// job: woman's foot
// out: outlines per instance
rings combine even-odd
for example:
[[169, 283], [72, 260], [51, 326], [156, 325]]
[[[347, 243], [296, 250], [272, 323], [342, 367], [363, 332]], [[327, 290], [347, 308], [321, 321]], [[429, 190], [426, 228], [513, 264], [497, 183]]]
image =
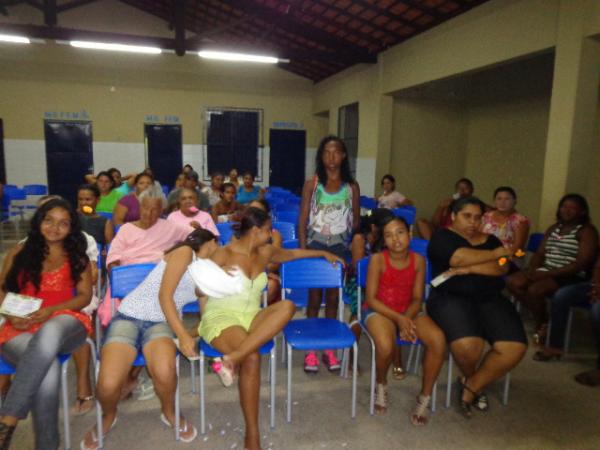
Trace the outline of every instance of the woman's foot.
[[377, 383], [375, 390], [375, 399], [374, 404], [375, 408], [375, 412], [377, 415], [381, 415], [385, 414], [387, 410], [388, 397], [387, 384]]
[[260, 440], [260, 436], [259, 433], [248, 433], [247, 431], [245, 437], [244, 442], [244, 446], [245, 450], [261, 450]]
[[222, 358], [216, 358], [212, 361], [211, 367], [213, 371], [219, 378], [224, 387], [228, 387], [232, 385], [234, 380], [235, 374], [235, 366], [233, 362], [227, 359], [227, 355]]
[[85, 414], [89, 412], [93, 408], [94, 404], [94, 398], [93, 394], [88, 396], [77, 396], [76, 400], [74, 404], [70, 410], [71, 415], [76, 416], [80, 416]]
[[[185, 443], [189, 443], [193, 441], [197, 437], [198, 433], [196, 427], [189, 422], [183, 417], [180, 417], [179, 432], [179, 440]], [[170, 428], [173, 428], [173, 426], [163, 413], [161, 413], [160, 419], [164, 424]]]
[[9, 450], [11, 440], [16, 426], [12, 425], [8, 425], [4, 423], [0, 423], [0, 450]]
[[553, 360], [559, 360], [562, 356], [562, 352], [550, 349], [548, 347], [544, 347], [543, 349], [535, 352], [532, 358], [533, 360], [541, 362], [547, 362]]
[[589, 371], [583, 372], [575, 376], [575, 381], [583, 385], [591, 387], [595, 387], [600, 385], [600, 369], [596, 369]]
[[429, 412], [428, 411], [429, 405], [431, 400], [431, 396], [426, 396], [422, 394], [418, 394], [416, 404], [412, 412], [410, 417], [411, 423], [415, 426], [423, 426], [427, 424]]
[[396, 380], [402, 380], [406, 377], [406, 373], [402, 367], [400, 366], [393, 366], [392, 370], [393, 378]]
[[533, 340], [536, 345], [541, 347], [545, 346], [548, 329], [548, 323], [544, 323], [539, 326], [533, 336]]
[[[97, 428], [98, 427], [94, 426], [86, 432], [83, 439], [80, 443], [80, 450], [96, 450], [100, 448], [99, 439], [97, 433]], [[116, 415], [110, 426], [106, 426], [105, 422], [107, 421], [103, 420], [103, 441], [109, 432], [115, 425], [117, 421]]]
[[461, 378], [459, 377], [457, 381], [459, 388], [459, 412], [466, 418], [470, 419], [472, 416], [472, 407], [474, 402], [478, 395], [479, 394], [472, 390], [467, 386], [468, 380], [465, 378]]
[[482, 412], [487, 412], [489, 409], [489, 400], [487, 396], [484, 392], [481, 392], [475, 399], [473, 403], [473, 407], [478, 410]]

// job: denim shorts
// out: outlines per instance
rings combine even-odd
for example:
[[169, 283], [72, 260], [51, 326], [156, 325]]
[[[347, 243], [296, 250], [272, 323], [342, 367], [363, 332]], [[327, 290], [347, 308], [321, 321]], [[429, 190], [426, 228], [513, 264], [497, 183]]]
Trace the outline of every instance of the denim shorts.
[[306, 248], [312, 250], [323, 250], [332, 253], [347, 262], [351, 261], [352, 257], [349, 246], [341, 243], [329, 246], [324, 243], [319, 242], [314, 240], [307, 243]]
[[143, 347], [151, 341], [158, 338], [173, 338], [174, 334], [169, 326], [167, 322], [153, 322], [136, 319], [117, 312], [113, 318], [105, 335], [104, 340], [105, 345], [109, 343], [116, 342], [127, 344], [133, 347], [138, 351], [142, 351]]

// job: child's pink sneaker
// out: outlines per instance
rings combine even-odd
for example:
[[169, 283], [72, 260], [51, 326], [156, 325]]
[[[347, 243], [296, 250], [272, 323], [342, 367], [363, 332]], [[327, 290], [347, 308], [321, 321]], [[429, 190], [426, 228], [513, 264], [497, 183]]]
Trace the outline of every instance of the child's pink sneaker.
[[304, 364], [304, 368], [305, 372], [314, 373], [318, 371], [319, 363], [317, 356], [315, 352], [309, 352], [305, 355]]
[[324, 363], [327, 367], [329, 371], [335, 371], [340, 370], [341, 366], [340, 362], [332, 350], [325, 350], [322, 355], [322, 359]]

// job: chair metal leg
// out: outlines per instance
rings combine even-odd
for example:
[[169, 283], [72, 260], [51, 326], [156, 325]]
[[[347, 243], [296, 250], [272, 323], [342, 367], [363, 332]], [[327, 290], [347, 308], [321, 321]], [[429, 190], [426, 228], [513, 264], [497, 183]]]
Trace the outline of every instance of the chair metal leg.
[[[102, 416], [103, 415], [100, 401], [96, 398], [96, 430], [99, 448], [103, 448], [103, 443], [104, 435], [103, 437]], [[95, 376], [96, 386], [98, 385], [100, 365], [99, 359], [95, 369]]]
[[357, 383], [357, 379], [358, 357], [358, 346], [355, 340], [353, 347], [353, 366], [352, 389], [352, 404], [351, 417], [354, 419], [356, 416], [356, 405]]
[[421, 357], [422, 345], [418, 344], [416, 344], [417, 348], [416, 352], [415, 363], [413, 367], [413, 374], [417, 374], [421, 359]]
[[63, 415], [64, 435], [65, 449], [70, 450], [71, 448], [70, 422], [69, 417], [68, 390], [67, 374], [68, 364], [68, 360], [67, 360], [61, 364], [61, 383], [62, 399]]
[[346, 349], [343, 349], [342, 363], [340, 373], [340, 377], [347, 378], [348, 374], [348, 367], [347, 369], [349, 358], [349, 348], [344, 348]]
[[409, 355], [408, 356], [406, 370], [407, 373], [411, 373], [410, 372], [412, 365], [412, 360], [414, 353], [415, 347], [414, 343], [413, 345], [410, 345]]
[[452, 371], [453, 359], [451, 354], [449, 351], [448, 366], [447, 386], [446, 391], [446, 400], [445, 404], [446, 408], [449, 408], [451, 403], [451, 399], [452, 379]]
[[269, 359], [270, 363], [269, 367], [270, 371], [270, 424], [271, 429], [275, 428], [275, 397], [276, 375], [276, 344], [275, 342], [270, 354]]
[[509, 393], [510, 381], [511, 374], [507, 373], [505, 377], [503, 392], [502, 401], [502, 402], [505, 407], [508, 403], [508, 397]]
[[287, 410], [286, 419], [289, 424], [291, 421], [291, 409], [292, 405], [291, 394], [292, 372], [292, 347], [288, 342], [287, 347]]
[[285, 337], [282, 333], [282, 343], [281, 360], [281, 364], [285, 364], [286, 360], [286, 349], [287, 347]]
[[432, 413], [435, 413], [436, 412], [437, 394], [437, 381], [436, 381], [433, 386], [432, 399], [431, 409]]
[[194, 395], [196, 392], [196, 384], [195, 369], [195, 365], [194, 361], [190, 361], [191, 377], [191, 390]]
[[[175, 432], [175, 440], [179, 442], [180, 436], [180, 385], [179, 381], [180, 363], [180, 356], [178, 353], [176, 356], [176, 375], [177, 379], [176, 383], [175, 400], [175, 426], [174, 424]], [[193, 367], [193, 360], [192, 365]]]
[[199, 367], [200, 389], [200, 430], [201, 434], [205, 434], [205, 385], [204, 387], [205, 382], [204, 377], [205, 379], [205, 364], [204, 353], [200, 350]]
[[[569, 311], [567, 321], [567, 325], [565, 330], [564, 343], [563, 356], [567, 354], [569, 350], [571, 333], [573, 317], [573, 308], [569, 308]], [[549, 332], [548, 335], [549, 337]]]

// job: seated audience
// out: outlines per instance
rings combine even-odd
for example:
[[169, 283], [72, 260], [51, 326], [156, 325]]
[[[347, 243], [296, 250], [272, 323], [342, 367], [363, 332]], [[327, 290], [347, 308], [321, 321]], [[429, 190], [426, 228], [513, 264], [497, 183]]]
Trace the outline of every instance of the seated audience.
[[236, 192], [239, 187], [240, 187], [239, 178], [238, 172], [236, 168], [232, 168], [229, 173], [225, 181], [226, 182], [233, 184], [236, 189]]
[[[508, 264], [500, 264], [498, 259], [512, 255], [494, 235], [487, 235], [479, 231], [484, 210], [483, 202], [474, 197], [456, 199], [451, 205], [451, 225], [435, 232], [428, 246], [428, 254], [434, 279], [443, 274], [447, 279], [433, 288], [427, 302], [427, 312], [443, 331], [449, 344], [452, 355], [464, 376], [459, 379], [460, 393], [459, 411], [467, 418], [471, 417], [473, 407], [479, 410], [488, 410], [488, 398], [482, 391], [487, 385], [504, 376], [517, 365], [524, 355], [527, 347], [527, 340], [521, 320], [513, 304], [501, 294], [505, 284], [503, 278], [508, 270]], [[484, 354], [484, 340], [490, 342], [491, 348]]]
[[197, 202], [196, 207], [203, 211], [209, 211], [210, 207], [208, 196], [199, 189], [199, 177], [197, 173], [192, 171], [185, 174], [185, 179], [182, 188], [172, 190], [167, 197], [168, 205], [167, 211], [172, 212], [176, 208], [179, 197], [179, 193], [180, 189], [184, 188], [192, 190], [197, 193]]
[[597, 252], [592, 280], [566, 286], [558, 289], [552, 297], [550, 314], [551, 322], [549, 344], [534, 354], [533, 359], [539, 361], [547, 361], [560, 358], [563, 352], [568, 316], [571, 307], [578, 307], [590, 310], [590, 316], [598, 353], [597, 369], [580, 373], [574, 379], [581, 384], [592, 386], [600, 385], [600, 256], [600, 251]]
[[211, 214], [214, 222], [217, 223], [229, 222], [234, 220], [240, 213], [243, 207], [235, 200], [236, 190], [235, 186], [231, 183], [223, 183], [223, 195], [221, 201], [213, 206]]
[[219, 234], [210, 214], [200, 210], [196, 206], [198, 201], [197, 192], [187, 188], [179, 189], [178, 204], [177, 202], [178, 209], [170, 213], [167, 220], [189, 228], [189, 232], [201, 228], [206, 229], [218, 236]]
[[387, 174], [382, 177], [381, 184], [383, 192], [381, 196], [378, 199], [378, 207], [383, 208], [392, 209], [407, 205], [411, 205], [414, 203], [402, 194], [395, 190], [395, 179], [391, 174]]
[[441, 202], [436, 209], [432, 217], [431, 222], [428, 222], [422, 218], [417, 220], [417, 229], [420, 235], [423, 239], [430, 240], [433, 232], [441, 228], [448, 228], [451, 224], [451, 215], [450, 206], [453, 200], [472, 196], [474, 191], [474, 186], [471, 180], [467, 178], [460, 178], [455, 184], [455, 192], [452, 197], [446, 199]]
[[217, 172], [212, 174], [211, 179], [211, 184], [203, 189], [202, 188], [202, 193], [208, 196], [209, 203], [211, 208], [217, 203], [221, 201], [222, 195], [222, 189], [224, 181], [224, 177], [221, 173]]
[[183, 166], [182, 172], [185, 174], [189, 173], [194, 171], [193, 167], [189, 164], [187, 164]]
[[518, 213], [515, 208], [517, 197], [516, 193], [511, 187], [505, 186], [501, 186], [496, 189], [494, 193], [494, 209], [483, 214], [481, 230], [483, 233], [495, 235], [502, 243], [506, 247], [513, 249], [513, 253], [518, 250], [525, 250], [529, 231], [529, 221], [527, 217]]
[[149, 175], [142, 172], [135, 177], [134, 184], [134, 191], [131, 193], [121, 198], [114, 209], [113, 216], [113, 222], [115, 226], [119, 226], [129, 222], [137, 221], [140, 217], [140, 207], [139, 198], [142, 193], [150, 187], [154, 185], [154, 179]]
[[105, 217], [101, 216], [96, 213], [96, 208], [100, 197], [99, 189], [94, 185], [89, 184], [80, 186], [77, 193], [78, 211], [82, 230], [89, 234], [95, 239], [96, 243], [103, 245], [110, 244], [114, 235], [113, 223]]
[[177, 177], [174, 184], [173, 190], [179, 189], [184, 187], [184, 184], [186, 176], [185, 173], [180, 173]]
[[133, 188], [136, 174], [134, 173], [129, 174], [123, 177], [118, 169], [114, 168], [110, 168], [107, 172], [111, 175], [115, 184], [115, 189], [123, 195], [123, 196], [129, 194]]
[[598, 233], [595, 227], [590, 223], [589, 210], [587, 202], [584, 197], [577, 194], [567, 194], [560, 200], [556, 214], [556, 222], [547, 229], [543, 240], [537, 251], [530, 260], [528, 269], [515, 273], [507, 278], [507, 286], [509, 291], [533, 313], [536, 330], [534, 339], [539, 345], [545, 342], [547, 332], [548, 316], [546, 305], [546, 298], [553, 295], [559, 288], [569, 285], [581, 283], [589, 278], [598, 247]]
[[[143, 352], [157, 394], [161, 403], [161, 421], [172, 429], [175, 423], [174, 403], [177, 380], [175, 361], [177, 349], [172, 337], [177, 337], [180, 351], [187, 357], [197, 356], [196, 343], [186, 330], [180, 317], [183, 306], [196, 297], [194, 284], [186, 268], [195, 258], [208, 258], [217, 248], [215, 237], [210, 231], [199, 229], [189, 235], [186, 240], [166, 251], [163, 258], [142, 283], [124, 298], [107, 331], [101, 353], [102, 360], [96, 392], [103, 411], [102, 431], [106, 436], [114, 425], [117, 417], [117, 406], [134, 360], [139, 352]], [[180, 417], [180, 440], [186, 443], [193, 441], [197, 435], [197, 430], [189, 421]], [[86, 433], [81, 445], [82, 449], [97, 449], [99, 445], [96, 425]]]
[[101, 171], [95, 178], [94, 182], [98, 188], [100, 193], [100, 198], [95, 211], [112, 214], [118, 201], [123, 197], [122, 193], [114, 189], [114, 181], [108, 172]]
[[8, 316], [0, 331], [0, 344], [3, 358], [16, 367], [14, 379], [0, 410], [0, 448], [9, 448], [11, 437], [18, 422], [32, 413], [36, 449], [57, 449], [59, 445], [58, 418], [60, 373], [61, 369], [56, 355], [72, 352], [85, 343], [86, 335], [92, 331], [90, 317], [78, 311], [90, 303], [92, 287], [90, 263], [86, 253], [86, 241], [81, 231], [78, 215], [68, 202], [62, 199], [51, 199], [40, 206], [34, 214], [27, 239], [10, 250], [5, 259], [2, 274], [0, 297], [3, 302], [8, 293], [15, 293], [39, 298], [43, 301], [40, 309], [24, 318]]
[[397, 336], [406, 341], [413, 342], [420, 338], [425, 347], [422, 387], [414, 409], [410, 416], [411, 423], [416, 426], [426, 426], [433, 387], [444, 360], [446, 346], [443, 333], [427, 315], [421, 315], [426, 265], [424, 257], [409, 250], [410, 240], [409, 226], [404, 219], [394, 216], [383, 219], [381, 231], [384, 250], [371, 256], [369, 264], [366, 292], [367, 308], [364, 313], [366, 326], [375, 343], [376, 353], [376, 372], [375, 407], [378, 414], [386, 413], [388, 396], [387, 385], [387, 373], [393, 359]]
[[239, 187], [237, 194], [236, 199], [240, 204], [244, 205], [249, 203], [253, 200], [263, 197], [264, 190], [259, 187], [254, 185], [254, 176], [251, 172], [246, 172], [243, 176], [243, 185]]
[[244, 287], [241, 294], [218, 298], [209, 297], [202, 313], [199, 334], [203, 339], [223, 354], [222, 365], [218, 374], [225, 385], [230, 385], [239, 367], [239, 377], [240, 401], [246, 426], [244, 448], [251, 450], [261, 449], [258, 422], [261, 359], [257, 350], [279, 333], [292, 317], [295, 310], [294, 304], [284, 299], [265, 308], [261, 308], [261, 300], [262, 292], [268, 282], [265, 271], [270, 263], [278, 264], [300, 258], [325, 257], [331, 263], [344, 263], [341, 259], [325, 251], [297, 250], [278, 249], [269, 244], [272, 233], [272, 224], [267, 212], [254, 208], [247, 208], [239, 225], [240, 238], [216, 250], [211, 259], [221, 267], [238, 266], [243, 273]]

